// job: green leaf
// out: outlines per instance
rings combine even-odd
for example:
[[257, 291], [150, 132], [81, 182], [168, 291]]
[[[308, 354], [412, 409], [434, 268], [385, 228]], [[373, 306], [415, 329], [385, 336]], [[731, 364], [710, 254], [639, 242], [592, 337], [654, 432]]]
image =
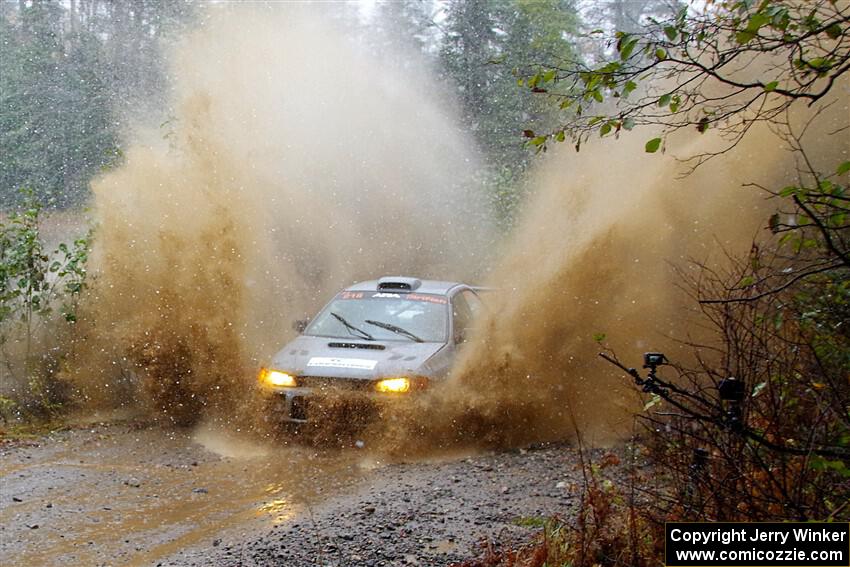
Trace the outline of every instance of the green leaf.
[[564, 142], [565, 138], [565, 133], [563, 130], [559, 130], [555, 136], [556, 141], [559, 142]]
[[671, 112], [673, 113], [677, 112], [680, 106], [681, 102], [681, 98], [679, 95], [675, 95], [671, 98], [671, 102], [669, 107]]
[[618, 44], [618, 49], [620, 53], [620, 58], [624, 61], [628, 59], [631, 55], [638, 41], [637, 38], [634, 38], [628, 35], [624, 35]]
[[604, 66], [597, 70], [597, 73], [604, 74], [611, 74], [617, 72], [622, 66], [621, 62], [613, 61]]
[[778, 85], [778, 81], [772, 81], [772, 82], [766, 84], [764, 87], [765, 92], [770, 92], [774, 91], [777, 87]]
[[627, 96], [628, 94], [636, 89], [637, 85], [636, 83], [630, 80], [625, 83], [625, 84], [623, 88], [623, 96]]
[[675, 41], [678, 35], [678, 30], [673, 26], [664, 26], [664, 32], [669, 41]]
[[645, 153], [653, 153], [657, 152], [661, 145], [662, 139], [660, 138], [654, 138], [650, 140], [645, 144]]
[[604, 100], [602, 95], [599, 89], [595, 89], [592, 93], [592, 95], [595, 100], [600, 103]]
[[653, 394], [649, 400], [644, 404], [643, 410], [646, 411], [661, 402], [661, 397], [657, 394]]
[[611, 132], [612, 128], [611, 122], [607, 122], [601, 126], [600, 131], [600, 137], [603, 137]]
[[596, 342], [600, 343], [606, 340], [607, 336], [605, 332], [600, 332], [598, 333], [594, 333], [593, 336], [593, 340]]
[[530, 516], [531, 517], [521, 517], [514, 520], [515, 524], [522, 527], [533, 528], [542, 528], [546, 526], [548, 520], [546, 518]]
[[782, 325], [783, 325], [784, 317], [783, 313], [780, 311], [775, 314], [773, 318], [773, 324], [775, 329], [777, 330], [781, 329]]
[[831, 470], [846, 478], [850, 476], [850, 470], [842, 460], [829, 460], [819, 456], [815, 456], [810, 460], [809, 465], [813, 470], [822, 471]]
[[672, 94], [666, 94], [664, 95], [663, 95], [659, 98], [657, 103], [659, 107], [663, 107], [667, 106], [670, 102]]
[[832, 68], [834, 64], [832, 60], [828, 58], [824, 57], [819, 57], [810, 60], [807, 62], [809, 66], [820, 72], [825, 72]]
[[659, 48], [655, 50], [655, 55], [657, 59], [662, 61], [666, 59], [667, 57], [667, 52], [663, 48]]
[[842, 175], [850, 171], [850, 161], [846, 161], [841, 164], [838, 167], [836, 171], [837, 175]]
[[543, 77], [543, 81], [546, 82], [550, 82], [554, 80], [556, 76], [556, 70], [552, 69], [544, 74]]
[[794, 186], [786, 186], [779, 192], [779, 196], [783, 198], [786, 198], [794, 194], [798, 191], [798, 187]]
[[538, 136], [530, 140], [530, 144], [537, 147], [541, 146], [546, 142], [547, 138], [547, 136], [543, 135], [542, 136]]
[[842, 34], [842, 29], [840, 25], [836, 22], [831, 25], [825, 30], [827, 34], [831, 39], [835, 39], [839, 38]]
[[622, 128], [626, 130], [631, 130], [635, 127], [635, 122], [633, 118], [631, 117], [626, 117], [622, 122]]
[[736, 42], [740, 45], [745, 45], [755, 37], [756, 33], [746, 30], [735, 33]]
[[758, 32], [760, 28], [769, 23], [771, 19], [766, 13], [757, 12], [751, 17], [749, 21], [746, 29], [749, 31]]

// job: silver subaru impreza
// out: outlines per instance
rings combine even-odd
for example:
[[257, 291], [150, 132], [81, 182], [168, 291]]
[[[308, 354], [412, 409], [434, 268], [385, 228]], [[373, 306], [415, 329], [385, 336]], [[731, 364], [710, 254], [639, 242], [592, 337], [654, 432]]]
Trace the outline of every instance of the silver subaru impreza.
[[[446, 378], [461, 345], [467, 340], [474, 320], [481, 313], [483, 306], [475, 287], [461, 283], [417, 279], [412, 277], [383, 277], [377, 280], [358, 283], [343, 290], [326, 305], [313, 320], [295, 322], [300, 335], [281, 349], [273, 358], [270, 365], [259, 372], [259, 385], [275, 417], [285, 422], [305, 423], [320, 419], [326, 414], [320, 409], [327, 400], [357, 400], [357, 412], [378, 408], [384, 403], [403, 398], [428, 388]], [[353, 404], [346, 411], [354, 411]]]

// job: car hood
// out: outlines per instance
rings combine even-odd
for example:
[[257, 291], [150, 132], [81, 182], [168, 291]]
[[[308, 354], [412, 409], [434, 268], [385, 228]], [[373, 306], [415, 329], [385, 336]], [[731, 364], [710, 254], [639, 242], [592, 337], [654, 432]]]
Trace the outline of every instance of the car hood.
[[445, 343], [423, 342], [377, 341], [309, 336], [300, 336], [289, 343], [272, 358], [273, 368], [307, 376], [371, 379], [387, 376], [395, 376], [403, 374], [433, 377], [434, 373], [428, 361], [444, 347]]

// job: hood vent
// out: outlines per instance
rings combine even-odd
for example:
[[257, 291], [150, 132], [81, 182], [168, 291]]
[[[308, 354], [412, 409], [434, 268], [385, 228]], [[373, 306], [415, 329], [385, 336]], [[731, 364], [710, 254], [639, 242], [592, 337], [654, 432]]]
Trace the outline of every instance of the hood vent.
[[405, 277], [383, 277], [378, 280], [377, 290], [384, 290], [407, 291], [413, 291], [421, 286], [421, 280], [415, 278]]
[[339, 342], [332, 342], [327, 345], [332, 348], [343, 348], [356, 349], [379, 350], [385, 350], [386, 346], [379, 344], [367, 344], [361, 343]]

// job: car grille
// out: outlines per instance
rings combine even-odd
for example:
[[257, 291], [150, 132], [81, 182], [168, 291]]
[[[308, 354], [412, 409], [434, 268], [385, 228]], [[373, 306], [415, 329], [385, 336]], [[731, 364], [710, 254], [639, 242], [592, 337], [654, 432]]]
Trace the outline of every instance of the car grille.
[[332, 342], [327, 345], [332, 348], [345, 348], [356, 349], [379, 350], [385, 350], [386, 348], [384, 345], [378, 344], [354, 343], [350, 342]]
[[302, 387], [314, 389], [322, 391], [332, 391], [336, 390], [347, 391], [370, 391], [374, 389], [375, 380], [331, 377], [324, 377], [302, 376], [298, 378], [298, 385]]

